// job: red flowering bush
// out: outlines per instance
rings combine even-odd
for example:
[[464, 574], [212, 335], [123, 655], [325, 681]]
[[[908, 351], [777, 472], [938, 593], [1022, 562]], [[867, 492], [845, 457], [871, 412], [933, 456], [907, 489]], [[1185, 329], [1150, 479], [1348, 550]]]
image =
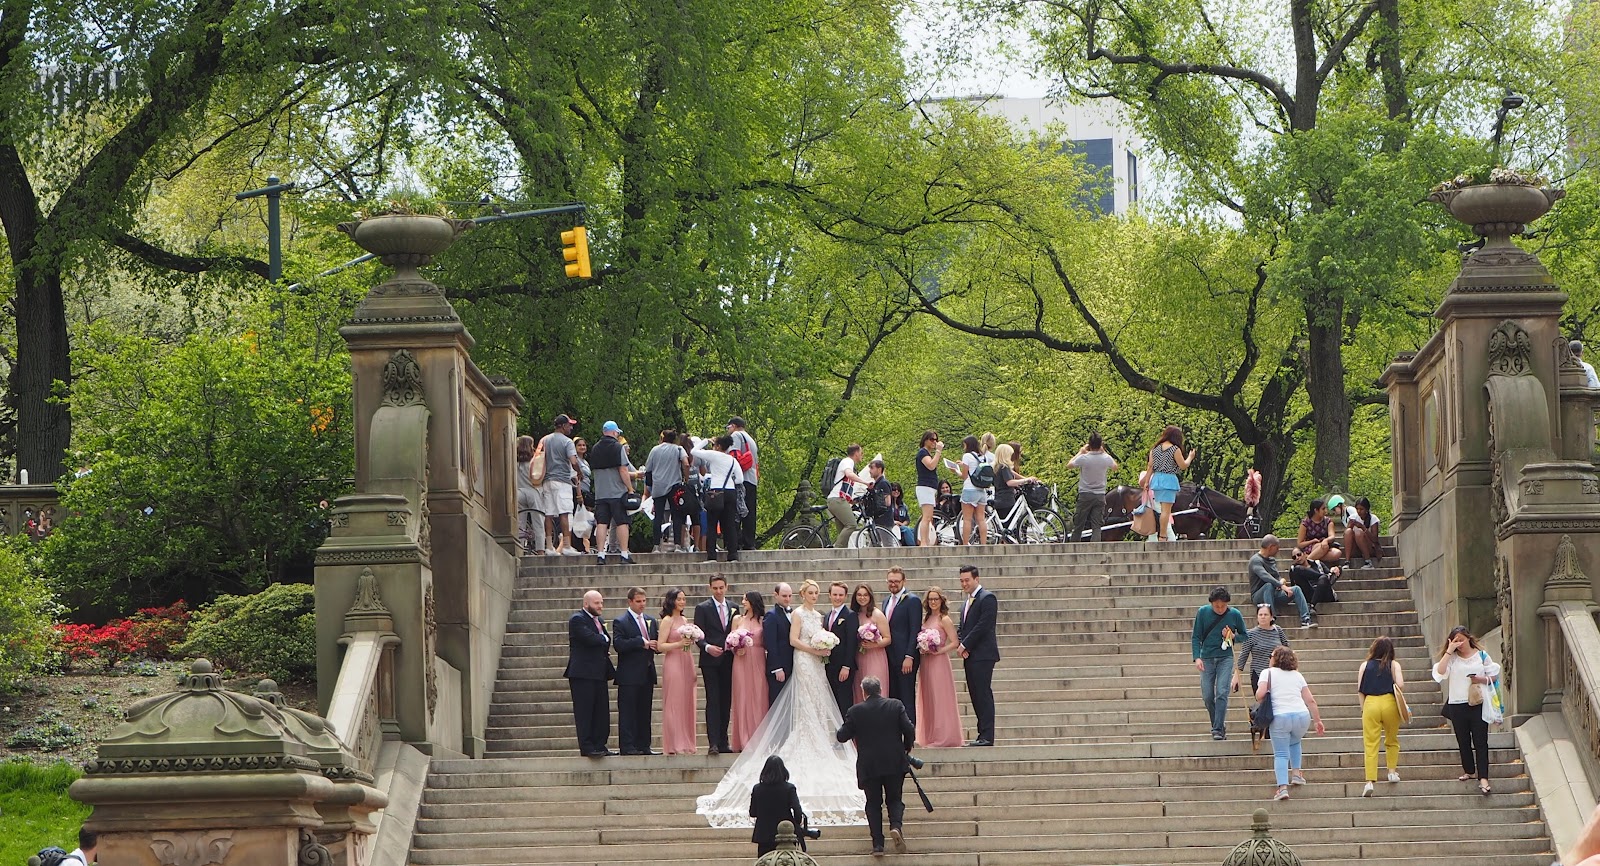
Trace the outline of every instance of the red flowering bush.
[[184, 601], [180, 600], [166, 607], [140, 609], [133, 617], [117, 619], [102, 626], [62, 623], [55, 626], [59, 647], [69, 665], [98, 660], [109, 668], [124, 660], [138, 658], [157, 660], [167, 660], [173, 647], [186, 639], [191, 614]]

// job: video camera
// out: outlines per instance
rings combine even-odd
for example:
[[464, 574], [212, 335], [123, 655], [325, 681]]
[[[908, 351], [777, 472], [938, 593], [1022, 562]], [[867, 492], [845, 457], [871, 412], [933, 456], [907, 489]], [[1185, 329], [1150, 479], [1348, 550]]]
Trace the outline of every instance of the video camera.
[[802, 829], [801, 831], [805, 838], [813, 840], [820, 839], [822, 834], [821, 829], [808, 826]]

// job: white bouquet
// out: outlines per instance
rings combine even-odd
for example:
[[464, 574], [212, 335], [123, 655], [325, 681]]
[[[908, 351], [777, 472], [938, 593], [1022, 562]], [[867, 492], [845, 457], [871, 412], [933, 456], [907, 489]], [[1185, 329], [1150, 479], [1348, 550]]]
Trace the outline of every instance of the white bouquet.
[[824, 631], [816, 635], [810, 642], [812, 647], [818, 650], [826, 651], [830, 652], [839, 645], [839, 638], [833, 633]]
[[705, 638], [704, 630], [693, 624], [687, 624], [682, 626], [679, 633], [681, 637], [697, 642]]

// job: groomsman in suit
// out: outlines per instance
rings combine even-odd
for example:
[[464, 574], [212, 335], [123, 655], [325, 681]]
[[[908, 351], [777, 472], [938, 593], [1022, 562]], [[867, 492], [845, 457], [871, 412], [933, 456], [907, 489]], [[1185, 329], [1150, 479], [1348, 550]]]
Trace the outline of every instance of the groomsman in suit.
[[599, 591], [591, 590], [584, 594], [582, 608], [571, 616], [568, 624], [569, 658], [564, 674], [569, 681], [580, 753], [586, 757], [604, 757], [616, 754], [607, 749], [611, 726], [607, 682], [615, 678], [615, 669], [610, 657], [611, 639], [602, 625], [603, 597]]
[[887, 687], [889, 697], [900, 700], [913, 724], [915, 719], [917, 671], [920, 665], [920, 652], [916, 639], [921, 627], [923, 613], [921, 599], [906, 589], [904, 570], [896, 565], [888, 570], [887, 582], [888, 593], [882, 604], [888, 621], [891, 641], [887, 649], [889, 672]]
[[967, 746], [994, 746], [995, 706], [993, 691], [993, 671], [1000, 657], [996, 632], [998, 603], [996, 597], [979, 584], [979, 571], [975, 566], [967, 565], [960, 569], [960, 584], [966, 597], [961, 610], [961, 620], [958, 630], [959, 653], [964, 661], [964, 672], [970, 699], [977, 721], [977, 737]]
[[884, 854], [883, 812], [887, 805], [890, 830], [898, 853], [905, 853], [903, 830], [904, 805], [902, 795], [904, 779], [909, 770], [908, 754], [914, 745], [915, 727], [900, 700], [881, 697], [881, 684], [877, 677], [869, 676], [862, 680], [864, 700], [850, 708], [836, 734], [839, 743], [854, 740], [856, 745], [858, 786], [866, 793], [866, 813], [874, 856]]
[[848, 606], [849, 588], [844, 582], [835, 582], [830, 585], [829, 596], [832, 608], [825, 618], [823, 627], [840, 639], [826, 661], [826, 673], [842, 718], [853, 704], [853, 675], [859, 647], [857, 616]]
[[712, 574], [708, 585], [713, 597], [697, 604], [692, 622], [704, 632], [704, 638], [698, 641], [700, 652], [699, 662], [705, 685], [706, 732], [711, 756], [731, 751], [728, 740], [732, 692], [732, 654], [724, 650], [732, 614], [726, 599], [727, 581], [721, 573]]
[[794, 661], [794, 649], [790, 642], [790, 623], [789, 614], [792, 603], [792, 587], [786, 583], [778, 583], [774, 591], [774, 604], [763, 619], [763, 638], [768, 669], [769, 697], [769, 706], [775, 702], [793, 671]]
[[651, 720], [657, 673], [654, 656], [658, 653], [659, 621], [645, 612], [646, 596], [643, 588], [635, 587], [628, 591], [628, 612], [616, 618], [613, 624], [614, 643], [617, 654], [616, 672], [619, 744], [621, 755], [659, 755], [651, 747]]

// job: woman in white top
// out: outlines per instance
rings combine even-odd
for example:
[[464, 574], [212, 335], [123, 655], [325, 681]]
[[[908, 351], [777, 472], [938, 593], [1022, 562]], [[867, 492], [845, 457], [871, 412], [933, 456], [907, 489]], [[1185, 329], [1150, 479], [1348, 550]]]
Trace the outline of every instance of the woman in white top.
[[1489, 777], [1488, 722], [1484, 715], [1492, 710], [1492, 699], [1486, 694], [1502, 669], [1479, 646], [1474, 636], [1465, 626], [1457, 626], [1450, 631], [1438, 661], [1433, 667], [1433, 679], [1442, 684], [1443, 702], [1441, 714], [1451, 722], [1459, 748], [1463, 772], [1457, 781], [1467, 781], [1476, 776], [1481, 791], [1485, 796], [1492, 792]]
[[1317, 703], [1303, 676], [1299, 673], [1297, 656], [1288, 646], [1280, 646], [1272, 653], [1271, 666], [1262, 674], [1256, 694], [1256, 701], [1272, 700], [1273, 718], [1270, 730], [1274, 756], [1274, 767], [1277, 786], [1273, 800], [1289, 799], [1289, 786], [1307, 784], [1302, 769], [1302, 739], [1314, 721], [1316, 733], [1320, 735], [1326, 732]]
[[992, 465], [992, 458], [980, 451], [980, 443], [977, 437], [969, 435], [963, 439], [963, 454], [959, 463], [946, 463], [964, 479], [961, 494], [961, 520], [958, 544], [967, 544], [972, 534], [973, 523], [977, 525], [979, 544], [987, 544], [987, 524], [985, 512], [988, 500], [988, 490], [979, 487], [972, 481], [981, 466]]

